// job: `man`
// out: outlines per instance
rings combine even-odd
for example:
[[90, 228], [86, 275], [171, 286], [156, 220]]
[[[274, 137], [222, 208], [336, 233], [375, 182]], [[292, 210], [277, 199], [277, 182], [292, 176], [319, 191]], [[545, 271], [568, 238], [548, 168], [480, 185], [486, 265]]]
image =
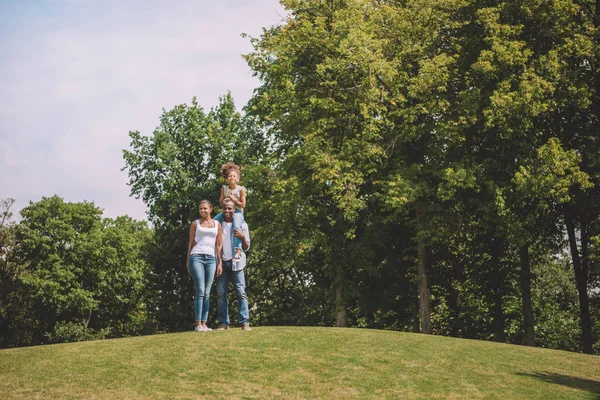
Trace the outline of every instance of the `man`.
[[[245, 288], [245, 281], [244, 268], [246, 265], [246, 258], [245, 251], [249, 250], [250, 242], [248, 226], [244, 221], [241, 229], [232, 229], [235, 204], [229, 197], [223, 200], [222, 242], [223, 246], [222, 261], [222, 272], [217, 278], [218, 304], [218, 312], [219, 326], [216, 330], [222, 330], [229, 329], [228, 285], [231, 280], [236, 292], [238, 303], [238, 321], [243, 330], [251, 330], [249, 323], [249, 314], [248, 303]], [[233, 261], [235, 253], [234, 246], [234, 236], [241, 239], [242, 243], [242, 251], [240, 261]]]

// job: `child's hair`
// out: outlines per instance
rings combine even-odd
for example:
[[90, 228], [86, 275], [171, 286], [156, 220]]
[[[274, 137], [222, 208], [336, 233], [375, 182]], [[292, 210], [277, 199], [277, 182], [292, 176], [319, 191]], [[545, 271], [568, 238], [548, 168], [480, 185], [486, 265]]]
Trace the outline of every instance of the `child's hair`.
[[221, 172], [223, 176], [226, 180], [228, 175], [231, 170], [235, 171], [240, 179], [241, 179], [240, 171], [240, 167], [234, 163], [233, 162], [229, 162], [227, 163], [222, 165]]

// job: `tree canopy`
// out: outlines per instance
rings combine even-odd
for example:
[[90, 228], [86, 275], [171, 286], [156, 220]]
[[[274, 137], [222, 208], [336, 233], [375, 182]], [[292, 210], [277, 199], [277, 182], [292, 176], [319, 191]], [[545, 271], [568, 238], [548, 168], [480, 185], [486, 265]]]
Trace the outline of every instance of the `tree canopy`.
[[0, 204], [0, 327], [11, 331], [0, 344], [6, 346], [191, 328], [193, 286], [185, 265], [189, 225], [198, 217], [198, 201], [210, 199], [219, 212], [220, 165], [230, 160], [242, 166], [242, 183], [249, 190], [245, 214], [253, 240], [246, 271], [252, 323], [267, 325], [351, 326], [412, 331], [598, 353], [599, 346], [600, 216], [600, 48], [599, 41], [600, 7], [593, 1], [365, 0], [282, 0], [288, 12], [280, 25], [265, 28], [260, 36], [249, 39], [254, 49], [244, 56], [259, 84], [241, 112], [227, 93], [207, 112], [195, 100], [163, 111], [156, 129], [149, 135], [130, 131], [131, 145], [123, 152], [131, 193], [146, 202], [151, 229], [127, 217], [106, 220], [92, 203], [67, 203], [55, 196], [24, 208], [21, 223], [11, 222], [10, 200]]

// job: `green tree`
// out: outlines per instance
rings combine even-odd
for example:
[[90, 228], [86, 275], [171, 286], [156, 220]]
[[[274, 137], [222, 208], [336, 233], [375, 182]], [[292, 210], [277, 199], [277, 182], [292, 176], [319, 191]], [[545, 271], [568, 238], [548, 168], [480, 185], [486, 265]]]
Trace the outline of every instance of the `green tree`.
[[24, 294], [17, 291], [18, 283], [18, 279], [23, 270], [22, 266], [16, 259], [14, 254], [17, 241], [16, 236], [16, 223], [13, 219], [13, 215], [12, 208], [14, 204], [14, 199], [10, 198], [6, 199], [0, 199], [0, 333], [0, 347], [13, 347], [29, 340], [27, 327], [33, 323], [32, 319], [25, 313], [20, 305], [26, 302], [26, 298], [20, 297]]
[[11, 297], [23, 301], [18, 306], [18, 316], [10, 321], [22, 330], [20, 339], [10, 344], [27, 345], [61, 341], [72, 341], [140, 333], [145, 323], [144, 299], [147, 270], [144, 254], [151, 232], [143, 222], [136, 222], [127, 217], [121, 217], [115, 220], [101, 218], [102, 211], [92, 203], [66, 203], [60, 197], [54, 196], [29, 205], [21, 211], [22, 220], [16, 227], [15, 259], [22, 268], [14, 280]]
[[154, 328], [150, 319], [148, 307], [148, 302], [154, 295], [149, 286], [151, 245], [154, 234], [145, 221], [138, 221], [126, 216], [121, 216], [114, 219], [107, 218], [103, 220], [102, 238], [101, 268], [100, 279], [97, 284], [97, 298], [100, 304], [96, 317], [91, 326], [99, 328], [109, 328], [111, 336], [115, 337], [152, 332]]
[[[584, 185], [576, 182], [569, 187], [570, 194], [563, 200], [548, 201], [554, 193], [539, 191], [533, 198], [530, 191], [527, 198], [530, 203], [562, 204], [561, 207], [549, 207], [553, 212], [539, 212], [532, 208], [521, 208], [508, 204], [527, 225], [519, 224], [528, 235], [543, 232], [540, 228], [549, 227], [545, 234], [556, 230], [548, 220], [565, 225], [569, 240], [580, 302], [580, 318], [582, 326], [582, 347], [585, 352], [592, 352], [592, 340], [588, 301], [588, 285], [589, 257], [585, 254], [589, 228], [598, 217], [594, 199], [597, 195], [597, 173], [592, 165], [598, 154], [597, 115], [598, 98], [595, 94], [597, 73], [593, 68], [597, 63], [598, 52], [597, 48], [595, 6], [592, 2], [577, 2], [571, 1], [556, 3], [508, 1], [477, 11], [488, 32], [486, 40], [492, 46], [481, 53], [477, 63], [480, 82], [487, 77], [498, 83], [485, 113], [489, 126], [499, 128], [500, 133], [511, 139], [509, 143], [502, 146], [507, 154], [513, 154], [502, 167], [513, 174], [522, 166], [535, 161], [537, 152], [556, 138], [567, 154], [572, 151], [578, 154], [577, 169], [567, 167], [565, 182], [571, 172], [576, 173], [579, 169], [590, 181]], [[555, 169], [546, 168], [538, 179], [554, 180]], [[582, 239], [580, 247], [576, 242], [576, 230]], [[512, 197], [517, 203], [524, 204], [518, 198]], [[530, 216], [524, 220], [525, 212]], [[532, 213], [539, 218], [531, 218]]]
[[[150, 138], [132, 132], [132, 150], [124, 152], [133, 192], [146, 200], [158, 234], [153, 258], [160, 326], [180, 330], [191, 305], [191, 282], [182, 275], [187, 225], [195, 218], [195, 205], [201, 196], [215, 200], [219, 190], [218, 165], [231, 159], [243, 164], [244, 183], [249, 189], [248, 219], [254, 232], [249, 285], [262, 289], [252, 296], [255, 316], [262, 323], [371, 326], [520, 343], [572, 347], [573, 318], [566, 315], [574, 309], [567, 295], [545, 306], [541, 286], [555, 270], [552, 256], [563, 251], [569, 237], [579, 296], [583, 351], [589, 351], [592, 341], [588, 292], [598, 280], [598, 147], [594, 91], [587, 90], [595, 80], [596, 53], [594, 7], [590, 2], [416, 0], [401, 2], [283, 0], [289, 12], [283, 25], [265, 29], [260, 37], [251, 39], [255, 50], [244, 57], [261, 82], [241, 117], [227, 98], [207, 114], [194, 104], [163, 113], [161, 124]], [[569, 339], [555, 340], [560, 325], [550, 316], [556, 310], [564, 321]]]
[[[589, 27], [580, 24], [581, 8], [572, 2], [551, 3], [506, 1], [487, 4], [473, 3], [465, 8], [463, 29], [459, 32], [462, 49], [458, 62], [461, 70], [455, 85], [455, 96], [449, 99], [454, 103], [449, 121], [453, 122], [463, 140], [454, 142], [457, 146], [449, 150], [457, 152], [468, 175], [477, 178], [472, 195], [482, 197], [481, 207], [476, 208], [490, 229], [498, 232], [490, 237], [502, 238], [502, 245], [490, 247], [495, 267], [490, 270], [489, 281], [500, 283], [493, 288], [497, 338], [503, 340], [504, 323], [503, 300], [511, 285], [503, 284], [515, 268], [514, 254], [518, 254], [523, 318], [526, 344], [534, 344], [534, 319], [530, 292], [531, 282], [529, 248], [542, 240], [546, 252], [557, 252], [561, 242], [559, 205], [569, 208], [574, 197], [564, 191], [587, 192], [590, 186], [585, 165], [571, 150], [582, 151], [571, 146], [572, 141], [559, 134], [562, 127], [578, 119], [579, 115], [566, 115], [565, 101], [581, 105], [580, 74], [561, 70], [569, 64], [565, 51], [573, 52], [573, 43], [581, 43], [582, 35]], [[544, 184], [515, 187], [521, 169], [534, 165], [538, 165], [535, 180]], [[542, 167], [539, 153], [544, 151], [546, 164]], [[557, 110], [561, 116], [554, 120]]]
[[255, 74], [262, 82], [250, 104], [249, 111], [259, 115], [286, 158], [277, 166], [281, 180], [290, 184], [286, 190], [302, 198], [304, 211], [318, 216], [309, 227], [325, 234], [324, 241], [316, 251], [321, 251], [324, 270], [336, 298], [336, 325], [344, 326], [347, 306], [355, 290], [356, 274], [362, 270], [362, 257], [355, 257], [369, 246], [362, 238], [373, 221], [371, 214], [386, 207], [399, 215], [408, 210], [412, 216], [420, 290], [422, 331], [430, 333], [426, 264], [426, 244], [429, 220], [426, 207], [436, 184], [427, 179], [439, 173], [439, 165], [425, 162], [426, 150], [435, 148], [436, 142], [432, 138], [433, 125], [446, 105], [440, 95], [450, 77], [448, 70], [454, 59], [441, 52], [433, 38], [447, 27], [448, 15], [458, 10], [456, 2], [416, 2], [404, 7], [368, 1], [284, 1], [290, 15], [285, 26], [272, 28], [253, 41], [255, 51], [245, 57]]
[[151, 136], [144, 136], [138, 132], [130, 132], [131, 142], [130, 149], [123, 152], [132, 195], [142, 198], [148, 207], [148, 216], [155, 229], [153, 245], [149, 255], [152, 264], [151, 285], [153, 295], [148, 304], [159, 329], [171, 331], [182, 330], [192, 322], [193, 284], [185, 266], [189, 226], [198, 216], [198, 202], [202, 199], [210, 199], [217, 210], [220, 190], [220, 167], [224, 162], [232, 161], [243, 164], [245, 153], [255, 152], [247, 158], [257, 157], [262, 142], [253, 141], [254, 133], [246, 128], [246, 122], [236, 110], [232, 97], [228, 94], [220, 99], [219, 105], [206, 113], [193, 98], [191, 105], [180, 105], [169, 111], [164, 111], [160, 118], [160, 123]]

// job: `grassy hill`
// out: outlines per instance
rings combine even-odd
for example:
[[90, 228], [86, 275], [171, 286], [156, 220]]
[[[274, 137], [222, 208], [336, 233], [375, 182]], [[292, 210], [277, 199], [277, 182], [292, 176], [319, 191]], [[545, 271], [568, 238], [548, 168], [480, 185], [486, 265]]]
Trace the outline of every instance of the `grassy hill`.
[[249, 333], [237, 329], [217, 332], [194, 332], [2, 350], [0, 354], [0, 395], [3, 399], [70, 398], [190, 399], [195, 398], [325, 398], [471, 399], [489, 398], [510, 399], [600, 399], [600, 357], [566, 352], [444, 337], [376, 330], [296, 327], [258, 327]]

